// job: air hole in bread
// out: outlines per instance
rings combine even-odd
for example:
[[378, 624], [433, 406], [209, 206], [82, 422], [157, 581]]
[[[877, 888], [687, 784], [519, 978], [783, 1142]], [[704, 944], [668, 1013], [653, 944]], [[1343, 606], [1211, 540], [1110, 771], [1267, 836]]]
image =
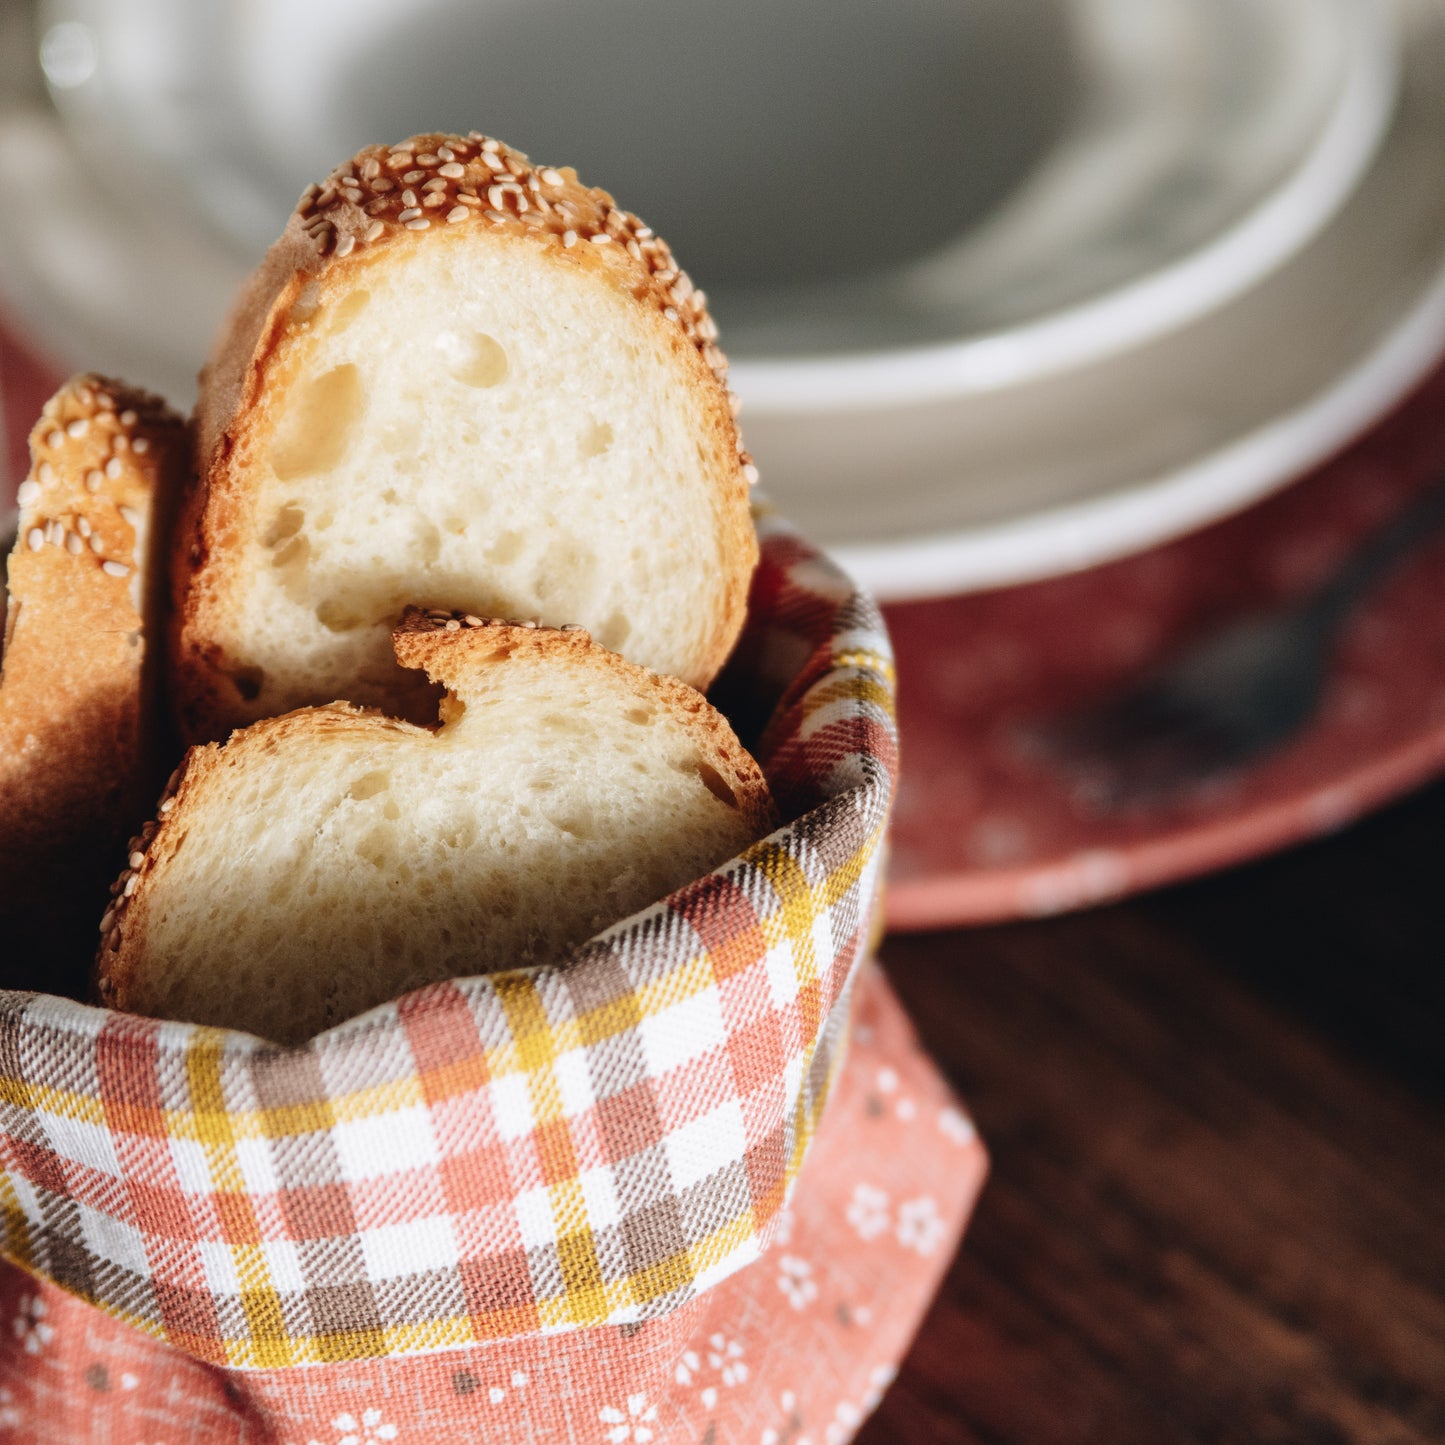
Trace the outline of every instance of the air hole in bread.
[[707, 790], [729, 807], [736, 809], [738, 805], [736, 794], [719, 772], [710, 764], [700, 759], [697, 764], [697, 773]]
[[502, 531], [484, 552], [485, 559], [493, 564], [505, 565], [515, 560], [521, 552], [525, 539], [520, 531]]
[[434, 565], [441, 555], [442, 537], [437, 527], [425, 519], [418, 519], [416, 531], [416, 556], [426, 565]]
[[378, 824], [365, 832], [352, 847], [357, 857], [379, 869], [385, 867], [395, 850], [395, 830], [383, 824]]
[[292, 503], [288, 503], [279, 509], [263, 533], [262, 537], [263, 545], [270, 549], [298, 534], [305, 521], [305, 514], [302, 508]]
[[242, 667], [230, 670], [226, 675], [242, 699], [249, 702], [255, 700], [259, 695], [265, 681], [265, 672], [260, 667]]
[[297, 535], [284, 542], [274, 554], [271, 564], [279, 571], [283, 591], [290, 601], [303, 606], [307, 600], [307, 572], [312, 547], [306, 535]]
[[352, 605], [343, 600], [335, 598], [327, 598], [316, 606], [315, 614], [319, 622], [332, 633], [343, 633], [352, 631], [369, 624], [369, 619]]
[[594, 458], [605, 454], [611, 447], [615, 438], [613, 429], [610, 424], [593, 419], [582, 435], [579, 447], [581, 456], [585, 459]]
[[366, 290], [358, 288], [349, 292], [332, 308], [329, 319], [329, 328], [332, 333], [338, 333], [346, 329], [359, 316], [371, 299], [370, 293]]
[[631, 622], [621, 611], [614, 611], [605, 620], [595, 635], [597, 641], [610, 650], [619, 651], [625, 644], [632, 631]]
[[636, 725], [643, 726], [651, 725], [655, 720], [655, 714], [649, 709], [639, 707], [630, 709], [624, 714], [625, 720]]
[[274, 474], [282, 481], [333, 470], [344, 458], [364, 406], [363, 388], [357, 366], [347, 363], [332, 369], [312, 381], [294, 385], [295, 396], [272, 439], [269, 458]]
[[[379, 427], [378, 434], [379, 443], [383, 451], [400, 459], [411, 460], [417, 456], [421, 441], [421, 420], [416, 408], [409, 408], [402, 413], [388, 420]], [[382, 494], [384, 499], [394, 506], [397, 502], [397, 495], [389, 489]]]
[[506, 351], [496, 339], [484, 332], [460, 332], [444, 331], [437, 336], [434, 343], [441, 354], [449, 374], [461, 384], [478, 389], [489, 389], [501, 383], [507, 377], [509, 365]]
[[584, 840], [594, 838], [596, 828], [595, 819], [589, 810], [576, 807], [549, 807], [543, 805], [541, 811], [549, 823], [558, 830], [573, 837]]
[[389, 789], [391, 785], [391, 775], [388, 770], [376, 769], [363, 775], [353, 782], [348, 792], [349, 797], [356, 800], [365, 800]]
[[464, 518], [452, 516], [445, 519], [442, 526], [450, 534], [463, 537], [467, 535], [468, 525]]

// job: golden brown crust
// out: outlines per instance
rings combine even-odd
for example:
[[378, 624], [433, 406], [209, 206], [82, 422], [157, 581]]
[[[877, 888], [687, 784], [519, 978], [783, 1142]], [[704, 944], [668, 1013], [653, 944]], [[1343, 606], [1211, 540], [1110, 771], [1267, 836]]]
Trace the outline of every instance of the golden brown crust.
[[47, 404], [30, 437], [32, 466], [20, 493], [20, 530], [8, 572], [9, 601], [0, 696], [0, 916], [31, 912], [81, 898], [96, 867], [114, 867], [110, 854], [133, 824], [153, 783], [148, 755], [152, 739], [157, 575], [165, 554], [166, 499], [176, 493], [190, 452], [185, 423], [157, 397], [98, 376], [82, 375], [68, 381]]
[[705, 688], [724, 663], [741, 629], [757, 549], [747, 505], [748, 487], [758, 476], [735, 427], [736, 400], [726, 386], [726, 364], [704, 296], [679, 268], [665, 242], [601, 190], [584, 187], [572, 170], [533, 165], [520, 153], [474, 132], [468, 138], [430, 133], [394, 147], [369, 146], [303, 195], [285, 230], [247, 285], [202, 374], [196, 417], [197, 479], [183, 505], [172, 564], [173, 614], [171, 649], [180, 727], [189, 739], [214, 738], [257, 715], [247, 708], [245, 668], [227, 655], [217, 636], [239, 576], [235, 542], [253, 529], [247, 472], [299, 361], [291, 344], [307, 316], [371, 264], [383, 264], [405, 247], [463, 240], [476, 227], [540, 249], [553, 263], [584, 269], [653, 311], [674, 330], [680, 352], [693, 352], [697, 392], [707, 398], [703, 441], [737, 463], [717, 500], [717, 526], [729, 568], [707, 642], [688, 681]]

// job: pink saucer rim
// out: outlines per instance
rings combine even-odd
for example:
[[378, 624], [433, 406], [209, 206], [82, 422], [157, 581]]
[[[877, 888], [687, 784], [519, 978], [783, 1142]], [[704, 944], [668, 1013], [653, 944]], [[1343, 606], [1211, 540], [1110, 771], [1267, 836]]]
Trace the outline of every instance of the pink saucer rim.
[[1445, 724], [1444, 720], [1391, 749], [1319, 779], [1316, 786], [1244, 806], [1241, 810], [1205, 821], [1164, 821], [1158, 830], [1129, 841], [1076, 851], [1015, 867], [953, 872], [947, 875], [887, 882], [883, 914], [888, 932], [922, 932], [1023, 921], [1119, 901], [1136, 894], [1251, 862], [1295, 845], [1333, 834], [1445, 772]]

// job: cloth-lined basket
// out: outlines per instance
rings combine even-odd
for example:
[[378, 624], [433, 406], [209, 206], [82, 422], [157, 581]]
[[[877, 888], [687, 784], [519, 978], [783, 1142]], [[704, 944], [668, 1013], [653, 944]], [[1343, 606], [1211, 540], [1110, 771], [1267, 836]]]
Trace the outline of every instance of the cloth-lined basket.
[[[118, 1439], [364, 1442], [489, 1438], [545, 1441], [786, 1440], [790, 1422], [831, 1407], [814, 1443], [850, 1436], [904, 1345], [983, 1174], [969, 1123], [919, 1054], [882, 984], [869, 982], [855, 1059], [875, 1053], [875, 1080], [849, 1073], [855, 1139], [837, 1135], [828, 1179], [811, 1162], [804, 1177], [819, 1204], [870, 1157], [890, 1186], [838, 1200], [810, 1225], [812, 1245], [841, 1220], [862, 1240], [889, 1239], [914, 1268], [911, 1288], [882, 1256], [874, 1286], [853, 1270], [842, 1285], [800, 1245], [810, 1206], [788, 1208], [840, 1071], [855, 988], [869, 942], [897, 761], [890, 648], [874, 604], [782, 523], [765, 515], [748, 629], [717, 696], [765, 768], [788, 823], [746, 853], [581, 947], [567, 965], [432, 985], [290, 1050], [232, 1032], [144, 1020], [27, 992], [0, 995], [0, 1247], [12, 1265], [0, 1275], [0, 1437], [60, 1441]], [[863, 1311], [822, 1385], [757, 1392], [768, 1314], [799, 1324], [836, 1285], [835, 1314]], [[903, 1158], [899, 1122], [940, 1131]], [[932, 1192], [894, 1199], [910, 1167]]]

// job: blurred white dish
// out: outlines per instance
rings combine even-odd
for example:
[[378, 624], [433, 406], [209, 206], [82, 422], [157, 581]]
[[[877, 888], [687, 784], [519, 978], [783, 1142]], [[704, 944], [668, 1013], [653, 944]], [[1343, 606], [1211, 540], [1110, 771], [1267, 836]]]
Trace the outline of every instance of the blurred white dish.
[[1445, 345], [1445, 189], [1440, 180], [1440, 156], [1445, 153], [1445, 9], [1431, 0], [1394, 0], [1405, 59], [1399, 101], [1376, 160], [1343, 210], [1298, 256], [1235, 301], [1181, 330], [1085, 369], [960, 402], [812, 417], [754, 416], [746, 430], [770, 488], [811, 536], [827, 544], [878, 595], [892, 600], [981, 589], [1063, 573], [1147, 548], [1233, 512], [1304, 473], [1382, 415], [1440, 358]]

